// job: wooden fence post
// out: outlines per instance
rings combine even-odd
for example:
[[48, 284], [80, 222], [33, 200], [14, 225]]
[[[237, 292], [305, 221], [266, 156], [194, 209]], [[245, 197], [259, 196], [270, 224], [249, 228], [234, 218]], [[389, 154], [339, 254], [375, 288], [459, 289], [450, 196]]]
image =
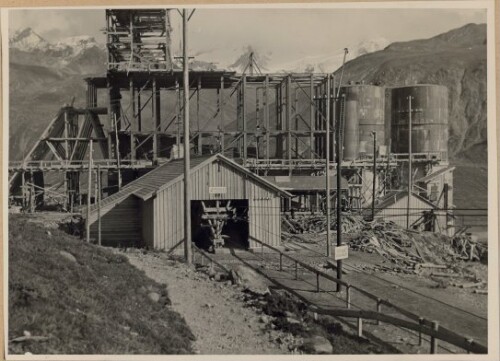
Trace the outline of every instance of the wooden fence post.
[[346, 286], [346, 308], [349, 309], [350, 309], [351, 302], [351, 298], [350, 287], [351, 287], [348, 283]]
[[[379, 298], [377, 298], [377, 304], [376, 309], [377, 307], [377, 313], [379, 313], [380, 314], [382, 310], [382, 300]], [[380, 320], [377, 320], [376, 324], [379, 325], [381, 324]]]
[[423, 338], [422, 332], [422, 328], [424, 321], [424, 320], [421, 316], [419, 319], [419, 324], [420, 328], [419, 333], [419, 341], [418, 345], [421, 346], [422, 346]]
[[358, 337], [362, 337], [363, 335], [363, 319], [360, 317], [358, 317], [357, 322], [357, 331]]
[[[438, 352], [438, 340], [435, 336], [431, 336], [431, 354], [437, 354]], [[439, 324], [438, 321], [432, 321], [432, 329], [437, 332], [439, 328]]]

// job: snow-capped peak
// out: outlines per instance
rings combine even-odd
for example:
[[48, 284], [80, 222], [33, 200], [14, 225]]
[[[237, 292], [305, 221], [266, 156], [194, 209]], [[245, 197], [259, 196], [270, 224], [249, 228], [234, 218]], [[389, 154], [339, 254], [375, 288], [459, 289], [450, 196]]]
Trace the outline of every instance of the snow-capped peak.
[[390, 42], [387, 39], [380, 37], [377, 38], [361, 41], [356, 48], [356, 53], [354, 54], [356, 57], [377, 51], [381, 50], [388, 46]]
[[35, 32], [30, 27], [18, 30], [9, 38], [9, 42], [10, 46], [24, 51], [42, 50], [46, 50], [50, 48], [50, 44], [43, 38]]
[[98, 46], [98, 45], [94, 37], [89, 36], [85, 35], [70, 37], [63, 39], [55, 44], [56, 47], [61, 47], [82, 48], [88, 48], [94, 46]]

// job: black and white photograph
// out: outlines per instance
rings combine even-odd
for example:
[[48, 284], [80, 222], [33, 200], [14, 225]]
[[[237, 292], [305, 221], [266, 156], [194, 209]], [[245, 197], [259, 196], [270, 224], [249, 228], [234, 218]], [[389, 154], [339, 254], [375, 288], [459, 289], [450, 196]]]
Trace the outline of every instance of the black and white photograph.
[[371, 361], [397, 355], [405, 360], [498, 360], [498, 221], [494, 1], [401, 2], [232, 5], [195, 5], [5, 8], [1, 10], [3, 85], [4, 317], [6, 358], [13, 360], [120, 360], [167, 359], [173, 355], [233, 357], [252, 354], [253, 359], [343, 359], [347, 354]]

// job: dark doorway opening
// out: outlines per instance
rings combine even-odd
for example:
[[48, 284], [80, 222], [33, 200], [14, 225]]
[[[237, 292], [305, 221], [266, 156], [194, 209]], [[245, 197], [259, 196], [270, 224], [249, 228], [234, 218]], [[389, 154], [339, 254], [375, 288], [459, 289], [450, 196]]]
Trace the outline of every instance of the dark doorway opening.
[[[195, 200], [191, 201], [192, 242], [198, 247], [205, 250], [211, 251], [217, 243], [217, 239], [220, 239], [222, 247], [230, 248], [249, 249], [248, 207], [248, 200], [226, 199], [221, 200]], [[214, 211], [218, 208], [218, 212]]]

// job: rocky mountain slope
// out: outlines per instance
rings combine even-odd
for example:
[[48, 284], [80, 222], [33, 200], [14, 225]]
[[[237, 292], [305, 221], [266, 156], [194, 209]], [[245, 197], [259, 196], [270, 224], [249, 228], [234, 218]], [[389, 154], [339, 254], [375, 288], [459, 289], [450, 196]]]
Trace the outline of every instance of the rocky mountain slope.
[[383, 50], [361, 56], [347, 63], [345, 67], [344, 77], [346, 81], [370, 83], [391, 86], [419, 84], [439, 84], [447, 86], [449, 90], [449, 149], [452, 156], [462, 156], [475, 145], [485, 144], [486, 139], [487, 93], [486, 24], [470, 24], [429, 39], [390, 44]]
[[[383, 84], [388, 86], [406, 84], [426, 83], [447, 85], [450, 93], [450, 154], [461, 157], [476, 144], [485, 144], [486, 134], [486, 24], [470, 24], [429, 39], [390, 44], [382, 50], [374, 51], [384, 45], [383, 39], [375, 39], [359, 46], [352, 56], [360, 55], [346, 64], [344, 78], [347, 81]], [[59, 107], [75, 98], [75, 105], [83, 107], [85, 96], [84, 77], [97, 74], [105, 74], [106, 50], [92, 38], [84, 36], [66, 39], [56, 44], [49, 43], [30, 28], [15, 32], [10, 39], [10, 159], [20, 159], [29, 149], [57, 111]], [[306, 59], [301, 59], [298, 63], [282, 64], [289, 71], [305, 67], [312, 71], [317, 71], [336, 60], [330, 56], [312, 55]], [[196, 58], [196, 70], [215, 68], [215, 64]], [[201, 114], [213, 114], [214, 107]], [[229, 122], [233, 110], [225, 117]]]

